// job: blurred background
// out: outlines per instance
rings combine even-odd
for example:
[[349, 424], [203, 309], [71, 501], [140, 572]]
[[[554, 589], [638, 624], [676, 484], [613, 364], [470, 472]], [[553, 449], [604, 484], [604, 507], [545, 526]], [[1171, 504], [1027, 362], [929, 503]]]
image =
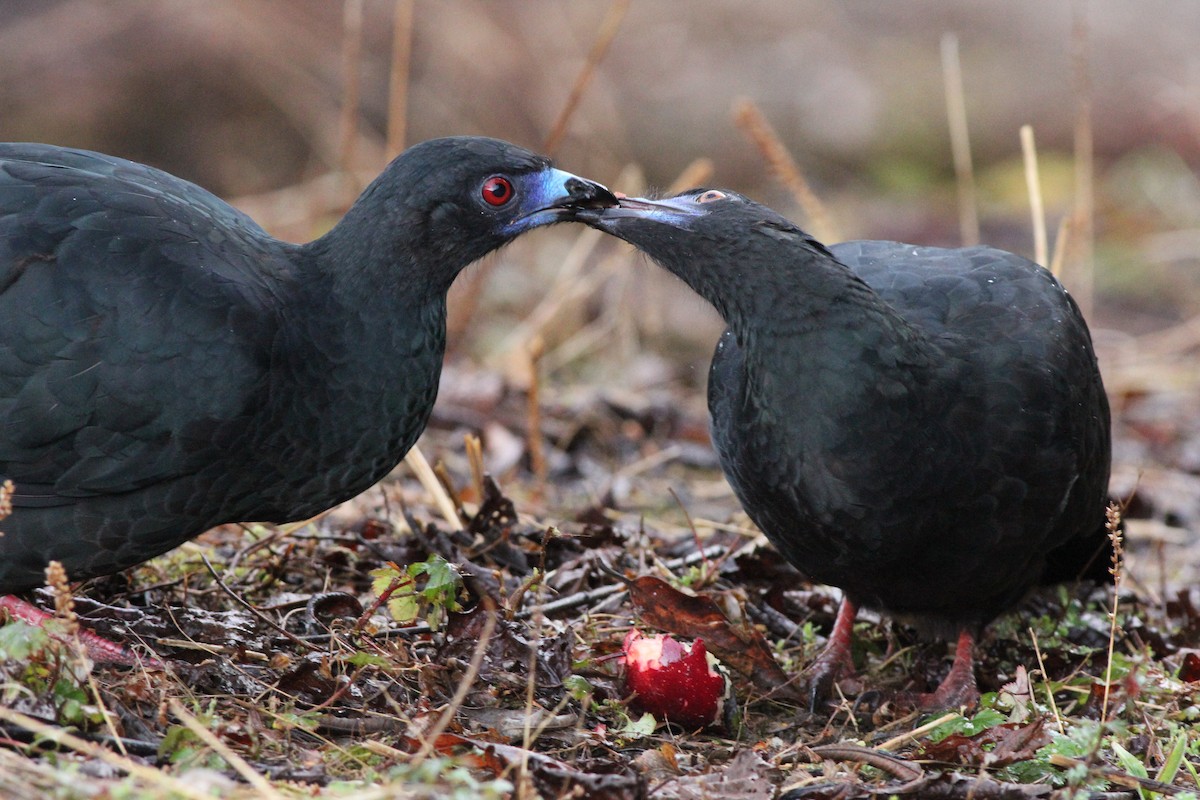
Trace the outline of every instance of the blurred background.
[[[569, 3], [552, 0], [350, 0], [4, 0], [0, 13], [0, 137], [95, 149], [162, 167], [233, 201], [282, 238], [303, 241], [323, 232], [388, 158], [389, 144], [452, 134], [484, 134], [553, 152], [560, 166], [632, 193], [671, 186], [685, 170], [692, 179], [741, 191], [834, 238], [885, 238], [944, 245], [962, 244], [964, 227], [947, 111], [947, 34], [956, 38], [980, 240], [1033, 257], [1034, 245], [1019, 129], [1033, 126], [1051, 253], [1057, 249], [1064, 219], [1076, 240], [1065, 252], [1066, 282], [1089, 310], [1117, 420], [1117, 495], [1138, 487], [1160, 541], [1184, 543], [1200, 517], [1200, 396], [1196, 354], [1200, 336], [1200, 4], [1150, 0], [1135, 4], [1093, 0], [910, 0], [898, 3], [786, 0], [736, 3], [700, 0]], [[458, 280], [452, 299], [452, 365], [497, 373], [516, 386], [529, 379], [521, 360], [534, 340], [545, 346], [541, 369], [549, 387], [587, 382], [625, 391], [673, 390], [700, 409], [708, 357], [721, 325], [707, 305], [616, 243], [563, 226], [525, 237]], [[733, 109], [743, 98], [752, 101], [786, 147], [820, 204], [817, 220], [773, 174], [762, 151], [735, 121]]]

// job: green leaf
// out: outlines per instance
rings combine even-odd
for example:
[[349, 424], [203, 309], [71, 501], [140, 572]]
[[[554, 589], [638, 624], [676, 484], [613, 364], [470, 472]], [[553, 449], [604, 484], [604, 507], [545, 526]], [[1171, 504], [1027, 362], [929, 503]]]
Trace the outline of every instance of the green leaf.
[[1185, 732], [1179, 730], [1173, 739], [1167, 756], [1155, 779], [1166, 784], [1172, 783], [1183, 761], [1187, 748], [1187, 737]]
[[15, 621], [0, 627], [0, 660], [27, 661], [35, 653], [43, 650], [50, 645], [51, 641], [49, 634], [45, 629], [39, 626], [30, 625], [21, 621]]
[[640, 718], [635, 720], [631, 718], [629, 722], [618, 734], [631, 739], [638, 739], [652, 736], [657, 728], [657, 722], [654, 716], [649, 713], [645, 713]]
[[[1131, 775], [1142, 778], [1149, 778], [1148, 772], [1144, 764], [1135, 756], [1114, 740], [1111, 745], [1113, 751], [1116, 755], [1123, 768]], [[1142, 800], [1149, 800], [1149, 793], [1145, 790], [1139, 787], [1138, 792]]]
[[386, 669], [395, 664], [391, 660], [375, 654], [365, 652], [360, 650], [356, 652], [347, 660], [351, 664], [358, 667], [367, 666], [374, 666]]
[[566, 677], [563, 681], [563, 686], [574, 699], [581, 702], [593, 693], [592, 685], [582, 676], [573, 674]]

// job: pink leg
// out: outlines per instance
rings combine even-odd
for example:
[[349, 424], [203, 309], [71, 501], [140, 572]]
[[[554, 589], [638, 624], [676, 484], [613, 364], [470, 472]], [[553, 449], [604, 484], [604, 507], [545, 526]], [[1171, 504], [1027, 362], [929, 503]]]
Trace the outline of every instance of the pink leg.
[[[96, 663], [161, 668], [161, 662], [151, 657], [140, 657], [121, 645], [104, 638], [92, 631], [81, 627], [78, 632], [78, 637], [90, 658]], [[0, 610], [7, 612], [9, 616], [31, 625], [40, 627], [54, 616], [12, 595], [0, 596]]]
[[973, 647], [974, 635], [968, 628], [962, 628], [959, 633], [954, 660], [951, 669], [942, 682], [933, 693], [917, 695], [918, 706], [925, 709], [946, 709], [974, 705], [979, 698], [974, 671]]
[[838, 610], [834, 625], [825, 648], [821, 653], [805, 670], [809, 694], [810, 711], [815, 711], [818, 705], [830, 696], [833, 685], [837, 680], [855, 674], [851, 653], [853, 626], [857, 611], [856, 605], [848, 599], [844, 598]]

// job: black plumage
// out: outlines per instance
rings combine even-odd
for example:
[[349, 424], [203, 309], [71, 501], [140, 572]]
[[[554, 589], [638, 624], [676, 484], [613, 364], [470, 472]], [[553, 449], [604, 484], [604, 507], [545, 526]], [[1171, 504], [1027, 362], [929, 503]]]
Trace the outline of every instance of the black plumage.
[[605, 188], [552, 168], [548, 160], [503, 141], [459, 136], [421, 143], [396, 158], [327, 235], [302, 246], [275, 240], [244, 215], [203, 189], [153, 168], [95, 153], [37, 144], [0, 144], [0, 475], [15, 482], [14, 514], [0, 524], [0, 593], [39, 585], [48, 559], [62, 561], [72, 579], [111, 573], [157, 555], [219, 523], [253, 520], [279, 522], [307, 518], [368, 488], [396, 465], [424, 429], [437, 389], [445, 341], [446, 292], [460, 269], [531, 228], [570, 218], [574, 206], [616, 202]]
[[847, 667], [850, 626], [859, 604], [911, 621], [933, 635], [960, 632], [955, 669], [926, 705], [951, 705], [975, 696], [970, 646], [976, 629], [1016, 603], [1038, 582], [1074, 575], [1103, 545], [1110, 452], [1109, 410], [1087, 327], [1074, 301], [1048, 271], [1017, 255], [987, 247], [945, 249], [877, 241], [850, 242], [826, 248], [777, 213], [733, 193], [698, 190], [660, 201], [622, 199], [619, 207], [585, 213], [586, 221], [631, 243], [678, 276], [716, 307], [728, 325], [716, 348], [708, 383], [713, 440], [725, 473], [746, 511], [779, 550], [809, 578], [842, 588], [846, 599], [828, 649], [813, 668], [812, 683], [818, 695]]

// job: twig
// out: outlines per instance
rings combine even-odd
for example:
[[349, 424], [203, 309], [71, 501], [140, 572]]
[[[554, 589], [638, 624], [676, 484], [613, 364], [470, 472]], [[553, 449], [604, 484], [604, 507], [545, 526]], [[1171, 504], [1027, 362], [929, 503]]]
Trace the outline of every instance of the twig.
[[631, 4], [631, 0], [615, 0], [602, 23], [599, 31], [582, 69], [576, 77], [575, 82], [561, 111], [543, 145], [543, 151], [548, 155], [553, 155], [564, 136], [570, 120], [593, 77], [597, 67], [603, 59], [612, 43]]
[[275, 800], [283, 800], [283, 796], [259, 773], [250, 766], [242, 757], [232, 750], [185, 709], [177, 699], [171, 697], [168, 701], [168, 706], [173, 714], [183, 722], [184, 726], [220, 756], [263, 797]]
[[976, 203], [973, 164], [970, 146], [964, 93], [957, 37], [952, 33], [945, 33], [941, 41], [941, 52], [951, 147], [958, 188], [960, 233], [964, 246], [979, 244], [980, 234]]
[[1046, 223], [1039, 174], [1036, 148], [1033, 127], [1027, 124], [1020, 127], [1020, 138], [1022, 149], [1026, 181], [1029, 195], [1034, 241], [1035, 262], [1046, 267], [1048, 263], [1048, 252]]
[[[540, 563], [534, 573], [534, 577], [538, 577], [533, 613], [528, 627], [531, 632], [528, 657], [526, 665], [527, 676], [526, 685], [525, 710], [522, 728], [522, 749], [528, 753], [533, 743], [533, 721], [537, 678], [538, 656], [542, 644], [545, 619], [542, 600], [545, 592], [545, 565], [546, 547], [541, 547]], [[521, 774], [526, 774], [528, 765], [527, 758], [523, 756], [520, 765]]]
[[231, 589], [223, 580], [205, 555], [201, 552], [200, 556], [201, 560], [220, 589], [232, 599], [265, 624], [292, 642], [311, 651], [320, 651], [321, 649], [302, 639], [272, 620], [257, 608]]
[[462, 529], [462, 522], [458, 515], [456, 507], [426, 459], [418, 447], [414, 445], [405, 456], [405, 461], [412, 470], [423, 487], [433, 498], [443, 518], [450, 527], [450, 531], [457, 531]]
[[406, 135], [407, 109], [414, 12], [414, 0], [395, 0], [393, 15], [392, 59], [389, 80], [389, 100], [385, 156], [389, 160], [398, 155], [405, 147]]
[[403, 586], [412, 586], [415, 582], [413, 578], [406, 573], [402, 574], [392, 579], [384, 590], [378, 593], [376, 597], [365, 607], [353, 626], [353, 630], [357, 633], [362, 631], [376, 611], [391, 599], [392, 595]]
[[[925, 780], [925, 772], [918, 764], [875, 749], [849, 744], [833, 744], [805, 748], [810, 752], [822, 759], [844, 762], [855, 762], [865, 764], [885, 772], [905, 782], [901, 785], [885, 787], [882, 793], [903, 794], [916, 788]], [[882, 792], [873, 789], [872, 794]]]
[[212, 800], [212, 796], [157, 769], [151, 768], [114, 753], [101, 746], [85, 740], [63, 730], [4, 706], [0, 706], [0, 719], [29, 731], [48, 741], [63, 745], [78, 753], [101, 761], [137, 779], [194, 800]]
[[1060, 733], [1065, 734], [1065, 727], [1061, 717], [1052, 691], [1049, 684], [1049, 678], [1045, 668], [1043, 659], [1035, 631], [1031, 626], [1029, 631], [1037, 660], [1049, 703], [1058, 728]]
[[530, 459], [530, 464], [535, 480], [532, 497], [539, 501], [545, 496], [547, 485], [547, 464], [545, 454], [544, 439], [541, 428], [540, 385], [540, 361], [545, 351], [544, 339], [539, 335], [534, 335], [528, 343], [526, 350], [528, 359], [529, 379], [527, 394], [527, 410], [528, 444]]
[[425, 741], [421, 749], [413, 758], [411, 763], [414, 768], [423, 762], [436, 747], [438, 738], [446, 729], [468, 694], [478, 673], [496, 627], [498, 618], [498, 611], [490, 609], [467, 669], [459, 683], [455, 693], [435, 724], [424, 736]]
[[[562, 597], [540, 606], [542, 615], [548, 615], [555, 612], [594, 602], [627, 590], [624, 576], [610, 569], [604, 569], [612, 574], [621, 582], [607, 585]], [[710, 559], [727, 552], [725, 545], [714, 545], [702, 550], [691, 553], [686, 556], [661, 563], [664, 569], [673, 572], [698, 562]], [[534, 609], [527, 609], [514, 615], [517, 619], [528, 617], [534, 613]]]
[[1168, 795], [1175, 795], [1184, 791], [1179, 787], [1151, 779], [1138, 776], [1104, 765], [1095, 765], [1083, 760], [1074, 758], [1058, 753], [1054, 753], [1049, 756], [1048, 760], [1051, 765], [1065, 769], [1069, 769], [1082, 766], [1090, 771], [1097, 771], [1105, 780], [1127, 788], [1142, 789], [1152, 792]]
[[511, 330], [497, 347], [495, 352], [500, 355], [516, 354], [525, 349], [529, 340], [547, 328], [549, 324], [568, 303], [577, 298], [586, 296], [607, 277], [606, 271], [599, 269], [589, 270], [586, 275], [578, 276], [584, 264], [604, 235], [599, 231], [589, 228], [581, 231], [564, 258], [550, 290], [524, 320]]
[[342, 74], [343, 86], [343, 100], [339, 120], [339, 165], [343, 173], [348, 175], [352, 172], [357, 140], [361, 85], [361, 62], [363, 15], [364, 0], [344, 0], [343, 7]]
[[790, 153], [764, 115], [752, 100], [745, 98], [735, 101], [733, 111], [736, 123], [759, 149], [775, 177], [785, 185], [808, 218], [812, 234], [819, 240], [826, 242], [838, 241], [840, 237], [830, 215], [824, 205], [812, 190]]
[[[683, 514], [686, 522], [698, 551], [703, 555], [704, 551], [700, 541], [700, 536], [691, 515], [683, 502], [672, 486], [667, 489]], [[703, 558], [705, 577], [710, 580], [715, 576], [712, 564], [707, 557]]]
[[915, 741], [925, 734], [950, 721], [959, 718], [960, 714], [956, 712], [950, 712], [910, 731], [902, 733], [875, 746], [876, 750], [890, 751], [910, 741]]

